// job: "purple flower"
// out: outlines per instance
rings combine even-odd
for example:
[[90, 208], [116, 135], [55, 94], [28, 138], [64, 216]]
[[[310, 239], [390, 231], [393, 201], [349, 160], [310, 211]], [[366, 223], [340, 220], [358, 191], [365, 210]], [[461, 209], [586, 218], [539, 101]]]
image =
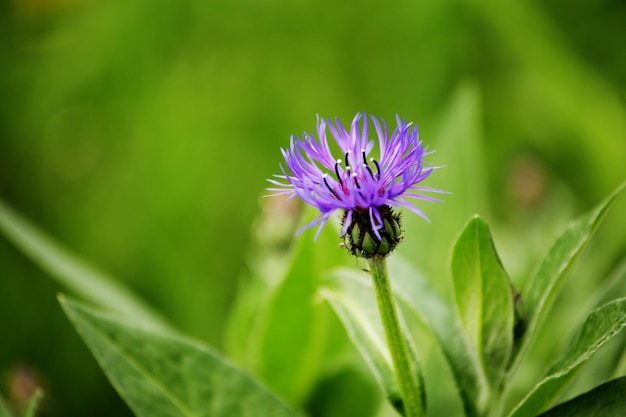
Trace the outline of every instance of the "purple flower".
[[[321, 214], [299, 231], [318, 226], [315, 239], [331, 216], [337, 209], [344, 210], [342, 237], [347, 232], [355, 212], [361, 217], [368, 217], [375, 237], [381, 242], [380, 229], [385, 228], [381, 212], [389, 210], [389, 206], [394, 208], [405, 207], [428, 221], [424, 213], [408, 200], [442, 201], [420, 193], [425, 192], [446, 193], [440, 190], [419, 185], [436, 167], [426, 166], [423, 157], [429, 154], [419, 139], [418, 128], [396, 116], [397, 126], [390, 136], [385, 120], [381, 121], [370, 115], [378, 140], [378, 149], [375, 150], [375, 140], [370, 140], [367, 115], [358, 113], [354, 118], [348, 132], [337, 118], [334, 125], [330, 120], [317, 119], [317, 138], [304, 132], [302, 138], [291, 136], [289, 149], [281, 149], [288, 171], [280, 164], [282, 174], [268, 180], [277, 187], [267, 188], [276, 195], [298, 196], [306, 203], [319, 209]], [[327, 136], [327, 127], [330, 132], [335, 143], [329, 143]], [[332, 147], [340, 158], [333, 156]]]

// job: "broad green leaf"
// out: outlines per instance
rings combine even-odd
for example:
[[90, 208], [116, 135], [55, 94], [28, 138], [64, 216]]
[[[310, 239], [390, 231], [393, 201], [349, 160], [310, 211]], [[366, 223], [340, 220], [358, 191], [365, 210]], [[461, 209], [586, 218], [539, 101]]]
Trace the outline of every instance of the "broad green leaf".
[[[395, 375], [391, 356], [387, 344], [370, 276], [355, 270], [343, 269], [338, 269], [329, 274], [328, 278], [320, 292], [325, 299], [329, 302], [344, 325], [350, 338], [359, 351], [375, 377], [388, 401], [398, 410], [402, 410], [402, 399]], [[423, 387], [423, 384], [416, 352], [412, 342], [407, 337], [412, 364], [419, 386]]]
[[113, 278], [96, 269], [80, 259], [1, 201], [0, 202], [0, 233], [20, 251], [70, 291], [96, 304], [129, 316], [143, 325], [156, 329], [165, 330], [169, 328], [162, 316], [136, 295], [129, 289]]
[[3, 397], [0, 394], [0, 417], [13, 417], [13, 416], [9, 410], [8, 407], [5, 402]]
[[619, 193], [624, 189], [625, 183], [594, 209], [573, 222], [557, 240], [548, 253], [533, 278], [522, 293], [524, 298], [525, 309], [527, 313], [527, 324], [525, 333], [522, 339], [513, 369], [517, 366], [524, 352], [532, 342], [540, 327], [543, 323], [562, 285], [566, 273], [589, 241], [611, 204]]
[[75, 301], [60, 296], [61, 304], [76, 329], [90, 349], [114, 387], [138, 417], [230, 417], [234, 416], [249, 417], [263, 416], [292, 417], [301, 416], [251, 377], [202, 344], [174, 335], [157, 333], [128, 324], [119, 318], [97, 312]]
[[[488, 406], [489, 383], [483, 367], [475, 349], [472, 349], [469, 339], [464, 335], [454, 312], [449, 304], [445, 302], [429, 282], [404, 259], [395, 254], [389, 258], [389, 272], [394, 292], [401, 305], [411, 312], [413, 317], [430, 329], [438, 342], [455, 378], [463, 404], [466, 416], [471, 417], [483, 415]], [[413, 318], [409, 315], [407, 319]]]
[[579, 334], [566, 353], [550, 370], [545, 378], [539, 382], [511, 413], [511, 417], [533, 417], [550, 405], [583, 364], [626, 325], [626, 297], [604, 305], [591, 312], [583, 325]]
[[43, 397], [43, 393], [41, 390], [37, 389], [32, 395], [28, 402], [25, 412], [24, 411], [23, 417], [34, 417], [37, 415], [37, 411], [41, 400]]
[[513, 346], [513, 333], [514, 313], [510, 282], [498, 256], [487, 224], [476, 215], [467, 225], [454, 246], [451, 264], [454, 293], [462, 327], [480, 357], [492, 386], [497, 388], [503, 379]]
[[626, 377], [622, 377], [607, 382], [589, 391], [553, 408], [545, 413], [538, 417], [622, 417], [626, 412]]

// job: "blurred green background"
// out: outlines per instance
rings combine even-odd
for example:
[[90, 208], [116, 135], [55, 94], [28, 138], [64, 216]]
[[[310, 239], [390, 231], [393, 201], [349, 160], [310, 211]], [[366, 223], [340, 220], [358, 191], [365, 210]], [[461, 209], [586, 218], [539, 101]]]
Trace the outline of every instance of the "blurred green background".
[[[422, 256], [413, 257], [444, 292], [451, 241], [471, 214], [479, 211], [491, 224], [497, 245], [514, 281], [522, 281], [565, 223], [601, 200], [626, 177], [626, 3], [616, 0], [568, 2], [563, 0], [503, 2], [484, 0], [362, 2], [330, 1], [11, 0], [0, 4], [0, 197], [85, 258], [128, 283], [184, 331], [221, 348], [227, 313], [237, 293], [239, 278], [252, 252], [251, 233], [267, 178], [278, 171], [279, 147], [288, 145], [289, 135], [315, 129], [315, 115], [340, 118], [347, 124], [358, 110], [392, 121], [396, 113], [419, 124], [422, 140], [438, 151], [430, 160], [448, 167], [436, 172], [428, 184], [453, 191], [445, 205], [423, 208], [439, 228], [407, 219], [407, 252], [423, 246]], [[8, 397], [19, 397], [19, 388], [34, 379], [48, 392], [45, 416], [131, 416], [59, 309], [55, 295], [61, 288], [4, 239], [0, 238], [0, 389]], [[626, 245], [626, 204], [620, 200], [585, 258], [587, 267], [574, 270], [568, 294], [583, 300], [589, 279], [596, 284], [623, 258]], [[477, 179], [468, 185], [449, 178]]]

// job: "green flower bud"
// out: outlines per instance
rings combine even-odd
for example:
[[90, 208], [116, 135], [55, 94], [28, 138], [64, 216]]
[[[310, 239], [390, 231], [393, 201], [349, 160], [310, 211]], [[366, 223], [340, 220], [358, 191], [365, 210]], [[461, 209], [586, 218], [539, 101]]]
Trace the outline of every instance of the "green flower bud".
[[[354, 256], [365, 258], [372, 258], [376, 256], [386, 256], [394, 249], [401, 239], [401, 230], [400, 215], [394, 212], [390, 206], [384, 206], [378, 208], [383, 221], [383, 227], [377, 230], [380, 240], [375, 232], [370, 219], [369, 210], [365, 209], [354, 209], [352, 212], [351, 222], [344, 236], [343, 246]], [[346, 220], [347, 212], [345, 212], [342, 221], [342, 226]]]

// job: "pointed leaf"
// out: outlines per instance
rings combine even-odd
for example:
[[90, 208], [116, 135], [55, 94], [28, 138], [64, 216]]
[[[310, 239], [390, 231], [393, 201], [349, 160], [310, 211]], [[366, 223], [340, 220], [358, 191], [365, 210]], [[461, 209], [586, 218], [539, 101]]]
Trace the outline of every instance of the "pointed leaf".
[[45, 271], [59, 283], [72, 292], [85, 298], [96, 304], [127, 315], [143, 325], [158, 329], [164, 330], [169, 328], [162, 316], [125, 286], [111, 277], [99, 271], [79, 258], [9, 207], [0, 200], [0, 232], [20, 251]]
[[251, 377], [231, 364], [214, 352], [201, 344], [175, 336], [156, 333], [130, 325], [119, 319], [95, 311], [77, 302], [60, 297], [61, 304], [76, 329], [90, 349], [114, 387], [138, 417], [201, 417], [264, 416], [295, 417], [300, 415], [275, 396]]
[[[320, 292], [329, 302], [344, 325], [350, 338], [359, 351], [374, 375], [388, 401], [398, 410], [402, 410], [402, 399], [395, 375], [391, 356], [387, 344], [374, 292], [369, 275], [352, 270], [338, 269], [331, 274]], [[416, 375], [418, 386], [423, 386], [423, 384], [416, 352], [412, 342], [407, 339], [413, 368], [417, 370]]]
[[513, 329], [514, 315], [510, 281], [502, 265], [497, 253], [487, 224], [477, 215], [467, 225], [454, 246], [451, 265], [455, 299], [463, 328], [480, 358], [492, 385], [497, 387], [504, 376], [513, 345]]
[[540, 327], [543, 323], [562, 285], [566, 273], [582, 251], [588, 242], [614, 200], [624, 189], [626, 183], [623, 184], [606, 199], [591, 211], [574, 221], [558, 239], [549, 251], [533, 278], [522, 293], [524, 298], [525, 309], [527, 313], [527, 325], [513, 368], [517, 366], [524, 353], [532, 342]]
[[554, 365], [543, 380], [536, 385], [530, 394], [526, 396], [511, 414], [512, 417], [533, 417], [546, 408], [559, 394], [566, 385], [587, 360], [626, 325], [626, 297], [607, 304], [591, 312], [584, 324], [580, 333], [563, 358]]
[[607, 382], [593, 389], [551, 409], [538, 417], [620, 417], [624, 415], [626, 410], [626, 377], [622, 377]]

